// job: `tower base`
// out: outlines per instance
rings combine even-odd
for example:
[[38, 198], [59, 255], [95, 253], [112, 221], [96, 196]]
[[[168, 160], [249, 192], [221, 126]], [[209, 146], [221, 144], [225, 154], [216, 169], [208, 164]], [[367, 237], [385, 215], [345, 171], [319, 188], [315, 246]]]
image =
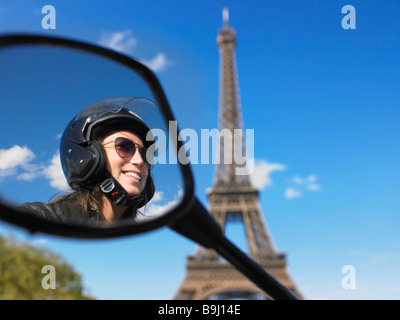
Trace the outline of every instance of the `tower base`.
[[[224, 300], [233, 299], [262, 300], [271, 299], [268, 295], [245, 277], [242, 273], [237, 270], [230, 264], [219, 259], [206, 260], [199, 260], [197, 256], [189, 256], [187, 259], [186, 268], [187, 272], [185, 277], [177, 292], [173, 298], [175, 300]], [[274, 257], [263, 259], [256, 262], [262, 267], [301, 300], [301, 295], [297, 290], [295, 285], [290, 278], [286, 270], [286, 262], [284, 254], [279, 254]]]

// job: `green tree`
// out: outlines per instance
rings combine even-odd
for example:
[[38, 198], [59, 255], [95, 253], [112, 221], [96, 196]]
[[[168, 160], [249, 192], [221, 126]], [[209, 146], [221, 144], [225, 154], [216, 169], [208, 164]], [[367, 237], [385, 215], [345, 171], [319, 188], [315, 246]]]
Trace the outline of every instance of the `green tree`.
[[[58, 300], [75, 300], [92, 299], [94, 298], [84, 293], [81, 276], [60, 256], [47, 249], [34, 247], [32, 244], [18, 241], [13, 237], [7, 238], [0, 236], [0, 300], [45, 300], [49, 299]], [[42, 281], [46, 284], [46, 280], [49, 276], [48, 272], [42, 273], [42, 267], [51, 265], [55, 269], [55, 290], [42, 285]]]

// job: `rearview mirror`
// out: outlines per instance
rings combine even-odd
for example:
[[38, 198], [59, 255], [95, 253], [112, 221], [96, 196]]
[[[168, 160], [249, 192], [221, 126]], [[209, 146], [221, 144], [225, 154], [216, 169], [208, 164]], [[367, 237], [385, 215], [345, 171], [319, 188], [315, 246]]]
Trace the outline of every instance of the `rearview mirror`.
[[[2, 113], [0, 124], [3, 134], [0, 143], [0, 217], [4, 220], [37, 231], [83, 237], [106, 237], [143, 232], [164, 225], [176, 215], [184, 214], [185, 210], [193, 196], [193, 183], [190, 169], [176, 161], [176, 152], [181, 146], [179, 141], [169, 134], [171, 124], [176, 124], [158, 80], [150, 70], [137, 61], [112, 51], [88, 44], [70, 40], [36, 36], [5, 36], [0, 38], [0, 93]], [[79, 221], [78, 226], [73, 220], [61, 223], [41, 219], [17, 208], [21, 203], [39, 202], [46, 203], [61, 192], [71, 192], [61, 168], [59, 149], [61, 136], [68, 123], [87, 105], [109, 98], [129, 101], [139, 98], [149, 103], [136, 103], [132, 111], [157, 135], [154, 139], [155, 151], [151, 173], [154, 182], [155, 192], [150, 202], [140, 208], [134, 220], [123, 219], [109, 223], [100, 222], [95, 225]]]

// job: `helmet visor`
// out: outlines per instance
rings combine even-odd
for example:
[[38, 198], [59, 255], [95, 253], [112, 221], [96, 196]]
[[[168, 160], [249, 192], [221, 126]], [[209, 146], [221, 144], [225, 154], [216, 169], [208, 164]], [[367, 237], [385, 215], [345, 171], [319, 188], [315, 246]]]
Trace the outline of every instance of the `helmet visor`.
[[[75, 120], [78, 120], [82, 118], [88, 118], [88, 122], [93, 122], [104, 115], [108, 113], [118, 113], [129, 103], [134, 106], [135, 104], [134, 99], [138, 103], [142, 103], [146, 102], [148, 104], [153, 104], [154, 107], [157, 108], [154, 103], [147, 99], [143, 98], [121, 97], [117, 97], [115, 98], [111, 98], [102, 100], [91, 104], [82, 109], [76, 117]], [[143, 121], [134, 111], [128, 108], [128, 110], [134, 114], [137, 117]]]

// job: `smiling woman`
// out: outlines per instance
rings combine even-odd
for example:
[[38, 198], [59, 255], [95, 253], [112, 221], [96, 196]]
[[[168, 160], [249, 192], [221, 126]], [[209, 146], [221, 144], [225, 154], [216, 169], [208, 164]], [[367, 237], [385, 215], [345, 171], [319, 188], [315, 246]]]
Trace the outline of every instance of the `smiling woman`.
[[[0, 94], [3, 112], [0, 121], [0, 126], [8, 137], [0, 141], [0, 197], [6, 203], [58, 221], [82, 219], [92, 222], [121, 220], [138, 222], [154, 220], [162, 216], [179, 204], [184, 194], [184, 182], [179, 164], [150, 165], [146, 150], [154, 141], [149, 133], [151, 129], [163, 130], [168, 138], [167, 120], [158, 105], [163, 99], [143, 75], [149, 71], [142, 65], [129, 58], [129, 62], [138, 64], [138, 69], [134, 71], [125, 65], [125, 57], [113, 52], [96, 48], [119, 58], [114, 60], [83, 50], [76, 50], [67, 46], [38, 45], [32, 43], [0, 48]], [[160, 150], [170, 153], [164, 145]], [[45, 38], [47, 43], [52, 39]]]
[[[78, 221], [84, 220], [95, 221], [112, 221], [116, 219], [136, 219], [137, 211], [151, 200], [155, 192], [154, 183], [150, 173], [151, 166], [147, 154], [147, 148], [154, 143], [150, 129], [134, 111], [137, 104], [148, 104], [151, 108], [152, 101], [142, 98], [118, 97], [95, 102], [83, 109], [67, 126], [62, 136], [60, 149], [62, 167], [68, 183], [74, 192], [55, 198], [49, 205], [38, 202], [22, 204], [19, 208], [32, 212], [44, 218], [60, 220], [70, 219]], [[107, 146], [114, 143], [113, 149]]]

